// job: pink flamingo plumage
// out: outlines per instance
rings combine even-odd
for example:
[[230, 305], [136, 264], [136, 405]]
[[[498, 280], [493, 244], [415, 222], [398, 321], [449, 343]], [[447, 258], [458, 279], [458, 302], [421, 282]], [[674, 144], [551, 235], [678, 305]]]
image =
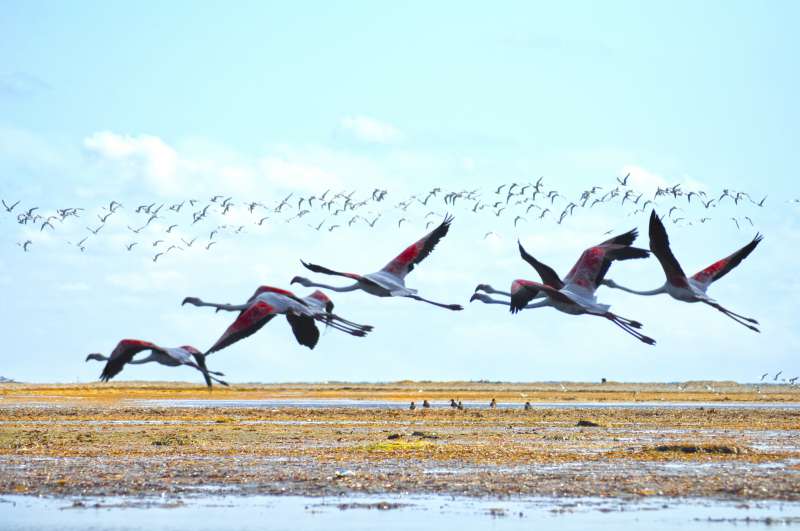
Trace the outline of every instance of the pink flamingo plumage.
[[764, 237], [757, 233], [753, 240], [735, 252], [703, 269], [690, 277], [687, 277], [671, 250], [667, 233], [661, 220], [653, 209], [651, 214], [649, 228], [650, 248], [659, 261], [666, 276], [666, 282], [659, 288], [647, 291], [638, 291], [620, 285], [609, 279], [603, 281], [603, 285], [640, 295], [649, 296], [665, 293], [678, 300], [691, 303], [701, 302], [718, 310], [738, 323], [756, 332], [761, 331], [752, 324], [759, 324], [756, 320], [733, 312], [723, 307], [705, 293], [712, 283], [720, 279], [741, 263], [757, 246]]
[[361, 290], [380, 297], [406, 297], [451, 310], [462, 310], [463, 306], [456, 304], [443, 304], [429, 300], [417, 295], [417, 290], [405, 287], [405, 278], [414, 268], [418, 264], [430, 254], [438, 243], [448, 232], [453, 216], [446, 216], [442, 223], [427, 235], [408, 247], [385, 266], [380, 271], [364, 275], [335, 271], [322, 266], [311, 264], [301, 261], [304, 267], [316, 273], [345, 277], [355, 280], [355, 284], [339, 287], [316, 283], [306, 278], [297, 276], [292, 279], [291, 284], [298, 283], [307, 287], [318, 287], [340, 292]]
[[[539, 262], [525, 251], [520, 243], [519, 248], [522, 257], [535, 268], [542, 278], [543, 283], [522, 279], [513, 280], [510, 292], [502, 292], [483, 284], [478, 286], [470, 301], [479, 300], [488, 304], [508, 305], [512, 314], [527, 309], [551, 306], [562, 312], [574, 315], [593, 315], [603, 317], [611, 321], [626, 332], [643, 342], [652, 345], [656, 343], [653, 339], [636, 331], [643, 326], [639, 322], [622, 317], [609, 311], [610, 306], [598, 303], [595, 296], [596, 290], [613, 261], [648, 257], [649, 251], [631, 246], [637, 235], [635, 229], [585, 250], [563, 281], [558, 276], [552, 268]], [[493, 299], [480, 291], [484, 291], [506, 295], [511, 298], [510, 302]], [[541, 302], [529, 304], [533, 299], [544, 298]]]
[[[107, 362], [99, 378], [103, 381], [108, 381], [121, 372], [125, 364], [141, 364], [153, 362], [168, 366], [177, 366], [184, 365], [192, 367], [202, 372], [208, 387], [212, 386], [212, 380], [226, 386], [227, 383], [210, 375], [225, 376], [221, 373], [207, 370], [204, 354], [194, 347], [187, 345], [171, 348], [164, 348], [150, 342], [133, 339], [123, 339], [116, 346], [109, 357], [98, 353], [87, 354], [86, 360], [95, 360]], [[134, 355], [149, 349], [152, 353], [146, 358], [135, 360]]]
[[298, 343], [312, 349], [316, 346], [320, 334], [314, 321], [319, 321], [337, 330], [361, 337], [371, 330], [372, 326], [358, 324], [340, 317], [332, 313], [334, 303], [323, 293], [317, 290], [305, 298], [300, 298], [290, 291], [270, 286], [260, 286], [246, 303], [237, 305], [210, 303], [195, 297], [186, 297], [182, 304], [214, 307], [218, 311], [240, 311], [239, 315], [206, 354], [213, 353], [255, 333], [277, 315], [282, 314], [286, 316]]

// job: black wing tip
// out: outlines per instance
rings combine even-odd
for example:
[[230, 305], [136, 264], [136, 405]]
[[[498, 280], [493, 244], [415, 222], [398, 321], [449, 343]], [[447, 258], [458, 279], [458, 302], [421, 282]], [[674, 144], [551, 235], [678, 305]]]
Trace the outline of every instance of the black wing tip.
[[758, 245], [764, 238], [764, 236], [760, 233], [756, 233], [755, 237], [754, 237], [752, 242], [754, 245]]
[[632, 247], [628, 247], [620, 251], [619, 256], [614, 257], [617, 260], [638, 259], [650, 257], [651, 251], [642, 248]]
[[638, 228], [634, 228], [629, 231], [617, 237], [619, 243], [627, 245], [632, 245], [638, 236]]

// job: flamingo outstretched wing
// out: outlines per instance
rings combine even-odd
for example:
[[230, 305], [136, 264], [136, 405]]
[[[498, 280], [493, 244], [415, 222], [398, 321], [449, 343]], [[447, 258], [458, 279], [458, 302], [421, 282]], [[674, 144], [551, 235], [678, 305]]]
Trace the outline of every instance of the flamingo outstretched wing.
[[679, 263], [671, 251], [668, 236], [664, 226], [660, 219], [653, 209], [650, 219], [649, 226], [650, 249], [659, 261], [669, 282], [674, 285], [680, 287], [686, 287], [688, 283], [686, 276]]
[[630, 246], [636, 237], [636, 229], [628, 232], [585, 250], [565, 278], [565, 284], [574, 289], [579, 289], [592, 296], [598, 285], [602, 282], [612, 263], [617, 260], [625, 260], [649, 257], [650, 253], [647, 250]]
[[545, 295], [552, 300], [568, 304], [573, 302], [569, 297], [562, 293], [556, 288], [540, 283], [523, 279], [517, 279], [512, 282], [511, 289], [511, 296], [510, 313], [516, 313], [524, 309], [529, 302], [538, 296], [540, 292], [544, 292]]
[[151, 350], [165, 352], [164, 349], [150, 342], [132, 339], [123, 339], [117, 345], [112, 352], [107, 363], [104, 367], [100, 377], [101, 381], [107, 381], [117, 375], [123, 369], [124, 365], [131, 361], [136, 354], [145, 350]]
[[297, 315], [289, 312], [286, 317], [291, 327], [295, 337], [299, 344], [306, 346], [310, 349], [313, 349], [319, 340], [320, 334], [313, 317], [305, 315]]
[[724, 276], [741, 263], [741, 261], [749, 255], [757, 246], [764, 237], [757, 233], [753, 240], [746, 245], [730, 255], [714, 263], [693, 275], [691, 278], [705, 287], [718, 280]]
[[638, 236], [638, 229], [635, 228], [627, 232], [613, 237], [603, 242], [599, 245], [615, 244], [627, 246], [631, 246]]
[[237, 318], [226, 330], [213, 346], [207, 351], [206, 355], [220, 350], [240, 340], [253, 334], [271, 320], [276, 314], [270, 305], [262, 301], [258, 301], [245, 310], [241, 312]]
[[443, 237], [447, 235], [450, 225], [454, 218], [448, 214], [441, 224], [428, 234], [413, 244], [409, 246], [384, 267], [383, 266], [382, 271], [404, 278], [409, 273], [413, 271], [414, 267], [428, 256]]
[[561, 289], [564, 284], [556, 272], [550, 267], [536, 260], [532, 255], [528, 254], [520, 242], [518, 240], [518, 245], [521, 257], [536, 270], [544, 283], [557, 289]]
[[367, 280], [362, 276], [358, 274], [352, 273], [340, 272], [332, 270], [323, 266], [307, 263], [301, 260], [301, 264], [306, 268], [313, 272], [330, 275], [346, 277], [357, 281], [362, 282]]
[[302, 299], [298, 297], [292, 292], [281, 288], [277, 288], [272, 286], [263, 285], [258, 287], [251, 297], [249, 298], [247, 302], [250, 303], [258, 296], [263, 293], [274, 293], [290, 298], [295, 301], [303, 305], [307, 305], [307, 302]]

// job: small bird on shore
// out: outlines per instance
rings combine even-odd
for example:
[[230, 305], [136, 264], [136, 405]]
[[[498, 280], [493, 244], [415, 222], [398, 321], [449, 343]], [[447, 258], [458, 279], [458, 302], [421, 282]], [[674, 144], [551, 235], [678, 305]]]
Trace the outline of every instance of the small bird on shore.
[[492, 398], [490, 402], [489, 407], [492, 409], [496, 408], [496, 399], [494, 398]]
[[432, 407], [426, 398], [423, 402], [422, 407], [427, 409], [428, 408]]
[[416, 405], [414, 401], [411, 401], [409, 408], [410, 410], [414, 410], [416, 409]]
[[527, 411], [532, 409], [532, 406], [530, 402], [528, 401], [526, 401], [524, 405], [524, 410], [526, 410]]
[[454, 398], [453, 400], [451, 397], [450, 406], [451, 408], [455, 409], [459, 406], [458, 405]]

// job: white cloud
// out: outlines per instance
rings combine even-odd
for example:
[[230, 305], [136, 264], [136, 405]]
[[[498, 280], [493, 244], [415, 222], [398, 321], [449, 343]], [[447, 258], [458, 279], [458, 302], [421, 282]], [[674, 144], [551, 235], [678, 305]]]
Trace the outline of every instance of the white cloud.
[[107, 131], [95, 133], [85, 139], [83, 143], [85, 150], [106, 160], [120, 162], [127, 165], [137, 173], [149, 181], [159, 193], [168, 195], [180, 191], [180, 183], [178, 177], [179, 158], [177, 152], [170, 146], [158, 137], [149, 135], [121, 135]]
[[289, 160], [281, 157], [270, 156], [263, 158], [260, 162], [260, 167], [266, 178], [276, 185], [286, 188], [299, 189], [306, 191], [314, 191], [329, 188], [341, 188], [341, 183], [335, 174], [319, 166], [302, 162]]
[[387, 144], [395, 143], [402, 139], [402, 133], [395, 127], [390, 124], [373, 119], [362, 115], [363, 116], [350, 116], [346, 117], [341, 120], [341, 127], [349, 131], [359, 140], [370, 143]]

